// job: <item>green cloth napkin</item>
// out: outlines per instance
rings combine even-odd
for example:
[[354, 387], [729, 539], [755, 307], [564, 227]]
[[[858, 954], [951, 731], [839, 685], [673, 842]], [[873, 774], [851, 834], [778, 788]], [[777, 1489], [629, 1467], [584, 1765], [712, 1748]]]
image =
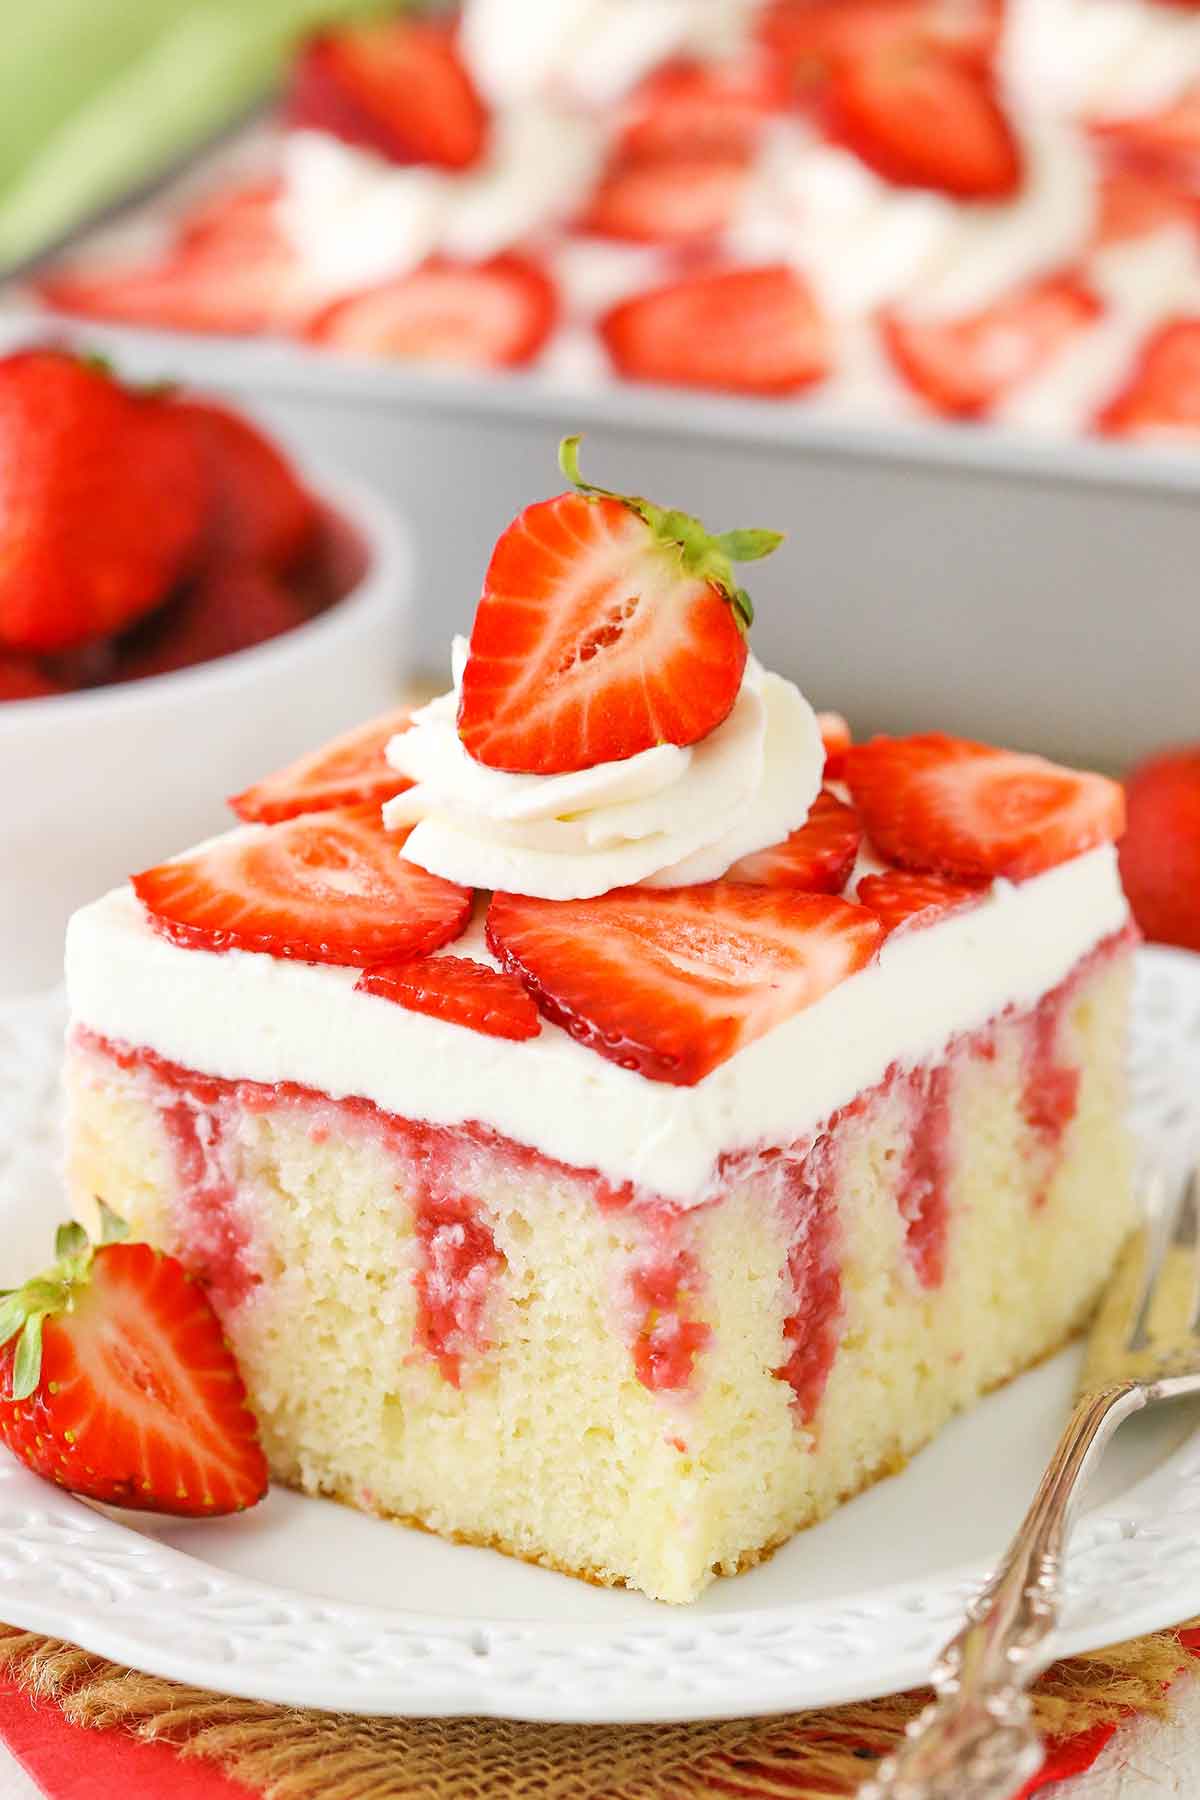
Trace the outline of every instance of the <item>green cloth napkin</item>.
[[9, 1], [8, 31], [0, 15], [0, 270], [32, 257], [98, 208], [112, 203], [245, 111], [277, 78], [296, 39], [325, 21], [395, 9], [395, 0], [34, 0]]

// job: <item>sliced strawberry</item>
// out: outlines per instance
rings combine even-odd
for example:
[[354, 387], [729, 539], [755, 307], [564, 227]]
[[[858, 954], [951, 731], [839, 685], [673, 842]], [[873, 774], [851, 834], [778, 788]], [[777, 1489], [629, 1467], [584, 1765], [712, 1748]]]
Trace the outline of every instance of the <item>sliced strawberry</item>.
[[557, 315], [557, 292], [546, 274], [529, 259], [504, 254], [479, 265], [435, 259], [409, 274], [333, 303], [312, 320], [308, 333], [313, 339], [354, 353], [471, 367], [515, 366], [530, 361], [546, 341]]
[[111, 678], [122, 682], [171, 673], [254, 647], [306, 623], [307, 615], [299, 600], [269, 571], [247, 564], [213, 564], [205, 569], [143, 627], [123, 641], [116, 654]]
[[1096, 426], [1104, 434], [1134, 438], [1168, 440], [1176, 438], [1193, 439], [1200, 430], [1200, 317], [1172, 319], [1159, 327], [1143, 344], [1128, 381], [1102, 411]]
[[296, 329], [314, 309], [314, 295], [300, 261], [279, 224], [269, 186], [260, 183], [207, 202], [204, 211], [184, 220], [179, 240], [161, 256], [145, 263], [114, 266], [111, 262], [70, 264], [40, 280], [38, 292], [47, 305], [68, 313], [168, 329], [237, 335]]
[[178, 1260], [141, 1243], [111, 1241], [124, 1232], [121, 1223], [105, 1212], [106, 1240], [94, 1250], [79, 1225], [64, 1226], [58, 1234], [57, 1261], [48, 1272], [0, 1301], [0, 1438], [34, 1473], [91, 1499], [127, 1508], [188, 1516], [212, 1516], [240, 1511], [257, 1503], [267, 1491], [268, 1470], [240, 1375], [209, 1298]]
[[1149, 939], [1200, 952], [1200, 744], [1159, 753], [1136, 767], [1127, 781], [1128, 825], [1119, 849], [1122, 880], [1138, 925]]
[[1195, 228], [1200, 219], [1200, 200], [1185, 185], [1155, 171], [1118, 166], [1105, 171], [1099, 188], [1097, 220], [1093, 237], [1094, 247], [1100, 248], [1133, 240], [1173, 225]]
[[727, 870], [722, 880], [775, 887], [785, 887], [817, 893], [841, 893], [854, 865], [862, 836], [862, 827], [853, 809], [826, 792], [819, 793], [804, 824], [778, 844], [743, 857]]
[[761, 55], [718, 62], [674, 61], [658, 68], [632, 91], [623, 104], [615, 127], [618, 155], [640, 161], [651, 158], [711, 156], [746, 163], [758, 151], [768, 120], [785, 105], [786, 93], [772, 60]]
[[854, 151], [877, 174], [898, 185], [936, 189], [961, 200], [1003, 200], [1019, 190], [1022, 171], [1017, 141], [998, 99], [990, 73], [971, 55], [918, 25], [896, 29], [889, 21], [872, 39], [834, 62], [825, 96], [826, 124], [831, 136]]
[[413, 785], [388, 765], [384, 753], [390, 739], [409, 728], [411, 714], [408, 708], [401, 708], [357, 726], [261, 780], [228, 801], [234, 811], [243, 821], [270, 824], [305, 813], [358, 805], [376, 806]]
[[266, 237], [275, 234], [276, 211], [284, 191], [284, 183], [276, 175], [235, 185], [219, 187], [191, 204], [179, 217], [175, 230], [175, 247], [181, 251], [218, 250], [228, 254], [240, 247], [253, 257]]
[[396, 162], [431, 164], [453, 169], [465, 168], [478, 160], [487, 144], [488, 113], [458, 52], [454, 29], [434, 19], [394, 18], [345, 28], [310, 42], [295, 64], [285, 117], [291, 126], [320, 130]]
[[845, 756], [852, 743], [851, 730], [845, 718], [837, 712], [823, 711], [816, 714], [825, 754], [824, 779], [829, 780], [839, 779], [844, 768]]
[[1200, 81], [1191, 85], [1173, 101], [1161, 109], [1105, 122], [1093, 128], [1095, 136], [1109, 149], [1144, 171], [1164, 173], [1193, 190], [1200, 161]]
[[376, 805], [306, 814], [275, 825], [229, 834], [188, 855], [133, 876], [133, 887], [158, 933], [186, 949], [257, 951], [273, 957], [361, 967], [429, 952], [456, 938], [465, 927], [472, 903], [471, 891], [433, 876], [401, 856], [404, 835], [384, 832]]
[[857, 900], [879, 919], [885, 933], [889, 936], [899, 929], [926, 925], [949, 913], [978, 903], [987, 890], [986, 885], [952, 881], [942, 876], [908, 870], [890, 870], [885, 873], [865, 875], [857, 885]]
[[780, 543], [779, 533], [751, 531], [710, 536], [700, 522], [637, 497], [614, 494], [580, 481], [577, 462], [578, 438], [568, 438], [560, 449], [560, 464], [575, 490], [527, 507], [500, 536], [488, 565], [461, 686], [458, 726], [461, 742], [477, 761], [512, 772], [547, 774], [585, 769], [663, 744], [688, 745], [705, 736], [727, 717], [737, 697], [746, 663], [745, 628], [752, 616], [748, 595], [736, 585], [731, 563], [765, 556]]
[[247, 419], [215, 403], [191, 398], [175, 400], [172, 411], [197, 441], [210, 481], [209, 551], [227, 561], [253, 561], [282, 572], [292, 568], [313, 544], [319, 521], [318, 507], [277, 445]]
[[849, 750], [845, 776], [869, 839], [886, 859], [902, 866], [967, 880], [999, 876], [1019, 881], [1120, 836], [1125, 815], [1120, 785], [1098, 775], [1064, 768], [1043, 759], [935, 733], [905, 738], [879, 737]]
[[1096, 320], [1104, 310], [1100, 301], [1074, 275], [1061, 274], [1027, 286], [975, 314], [951, 320], [918, 317], [893, 310], [882, 315], [881, 328], [890, 357], [912, 387], [938, 412], [952, 417], [982, 417], [1011, 390], [1037, 373], [1074, 335]]
[[590, 901], [550, 902], [502, 893], [493, 898], [487, 918], [488, 944], [506, 967], [520, 974], [543, 1014], [597, 1053], [653, 1079], [690, 1087], [750, 1043], [815, 1001], [871, 959], [881, 935], [878, 923], [865, 909], [835, 897], [723, 882], [673, 889], [620, 889]]
[[831, 360], [831, 331], [804, 279], [791, 268], [781, 265], [723, 270], [693, 275], [622, 301], [600, 319], [599, 329], [616, 369], [627, 378], [765, 395], [791, 394], [828, 374]]
[[65, 685], [52, 679], [33, 658], [0, 650], [0, 702], [47, 697], [68, 691]]
[[717, 236], [731, 224], [746, 186], [749, 170], [741, 155], [700, 155], [641, 160], [621, 159], [605, 172], [580, 222], [583, 230], [609, 237], [644, 243], [685, 244]]
[[366, 970], [355, 983], [358, 990], [386, 998], [410, 1010], [461, 1025], [484, 1034], [515, 1041], [524, 1041], [540, 1033], [540, 1021], [535, 1003], [517, 976], [463, 956], [438, 955], [385, 964]]

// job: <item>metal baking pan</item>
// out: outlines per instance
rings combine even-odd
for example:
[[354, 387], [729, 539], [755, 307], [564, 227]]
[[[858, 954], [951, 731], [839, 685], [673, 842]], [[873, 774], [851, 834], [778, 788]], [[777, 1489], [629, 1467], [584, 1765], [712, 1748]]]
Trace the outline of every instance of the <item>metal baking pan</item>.
[[628, 386], [573, 391], [536, 374], [438, 375], [269, 340], [229, 340], [62, 321], [9, 302], [0, 331], [6, 345], [48, 333], [109, 351], [131, 375], [181, 378], [228, 393], [289, 437], [301, 456], [324, 460], [394, 496], [416, 528], [415, 665], [437, 676], [448, 670], [448, 634], [469, 626], [490, 548], [503, 525], [528, 501], [556, 491], [555, 443], [565, 431], [586, 431], [585, 470], [593, 480], [681, 505], [715, 524], [786, 526], [788, 544], [748, 572], [757, 611], [753, 642], [762, 661], [794, 677], [815, 704], [844, 710], [857, 730], [941, 728], [1118, 768], [1153, 746], [1200, 733], [1200, 451], [1025, 438], [987, 427], [916, 423], [873, 426], [822, 421], [816, 407]]

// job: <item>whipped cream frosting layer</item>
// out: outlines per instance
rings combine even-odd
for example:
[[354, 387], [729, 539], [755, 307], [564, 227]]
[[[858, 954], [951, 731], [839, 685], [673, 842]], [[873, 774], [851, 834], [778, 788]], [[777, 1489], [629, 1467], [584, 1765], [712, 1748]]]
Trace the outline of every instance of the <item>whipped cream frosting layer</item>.
[[624, 885], [677, 886], [717, 879], [741, 856], [780, 841], [803, 822], [821, 785], [824, 753], [815, 713], [792, 683], [766, 671], [750, 656], [738, 697], [726, 721], [692, 747], [662, 744], [634, 756], [573, 773], [547, 776], [510, 774], [475, 762], [459, 740], [456, 721], [467, 643], [459, 638], [453, 650], [454, 688], [414, 714], [412, 726], [388, 745], [388, 761], [417, 784], [385, 805], [384, 820], [391, 829], [414, 827], [404, 846], [404, 856], [435, 874], [472, 886], [561, 900], [588, 898]]
[[[237, 952], [221, 954], [178, 948], [153, 932], [131, 890], [116, 890], [73, 916], [67, 938], [67, 984], [74, 1020], [109, 1039], [140, 1047], [211, 1076], [306, 1085], [336, 1098], [364, 1097], [387, 1111], [447, 1126], [474, 1121], [551, 1157], [689, 1208], [715, 1195], [721, 1153], [794, 1142], [883, 1076], [892, 1063], [908, 1066], [936, 1057], [954, 1034], [979, 1027], [1009, 1006], [1029, 1006], [1129, 918], [1112, 847], [1104, 846], [1018, 886], [999, 881], [980, 906], [886, 941], [877, 961], [686, 1089], [648, 1080], [597, 1055], [548, 1022], [534, 1040], [515, 1043], [494, 1039], [353, 990], [357, 972]], [[489, 961], [479, 918], [452, 950]]]

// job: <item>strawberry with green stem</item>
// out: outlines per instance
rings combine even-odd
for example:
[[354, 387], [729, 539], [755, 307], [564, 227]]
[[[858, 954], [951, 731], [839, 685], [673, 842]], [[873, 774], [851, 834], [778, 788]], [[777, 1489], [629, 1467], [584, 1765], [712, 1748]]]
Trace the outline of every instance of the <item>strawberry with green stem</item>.
[[100, 1203], [101, 1233], [96, 1245], [77, 1222], [58, 1230], [54, 1265], [0, 1299], [0, 1438], [31, 1471], [85, 1497], [122, 1507], [188, 1516], [213, 1516], [243, 1510], [264, 1497], [268, 1470], [237, 1365], [207, 1294], [177, 1259], [142, 1243], [125, 1242], [125, 1223]]
[[751, 528], [712, 534], [692, 515], [583, 481], [578, 468], [578, 436], [560, 445], [560, 466], [572, 490], [526, 508], [500, 536], [488, 566], [462, 681], [458, 727], [463, 745], [478, 762], [511, 772], [545, 774], [582, 770], [666, 744], [686, 746], [703, 739], [729, 715], [742, 683], [753, 607], [732, 566], [768, 555], [783, 539], [779, 532]]

